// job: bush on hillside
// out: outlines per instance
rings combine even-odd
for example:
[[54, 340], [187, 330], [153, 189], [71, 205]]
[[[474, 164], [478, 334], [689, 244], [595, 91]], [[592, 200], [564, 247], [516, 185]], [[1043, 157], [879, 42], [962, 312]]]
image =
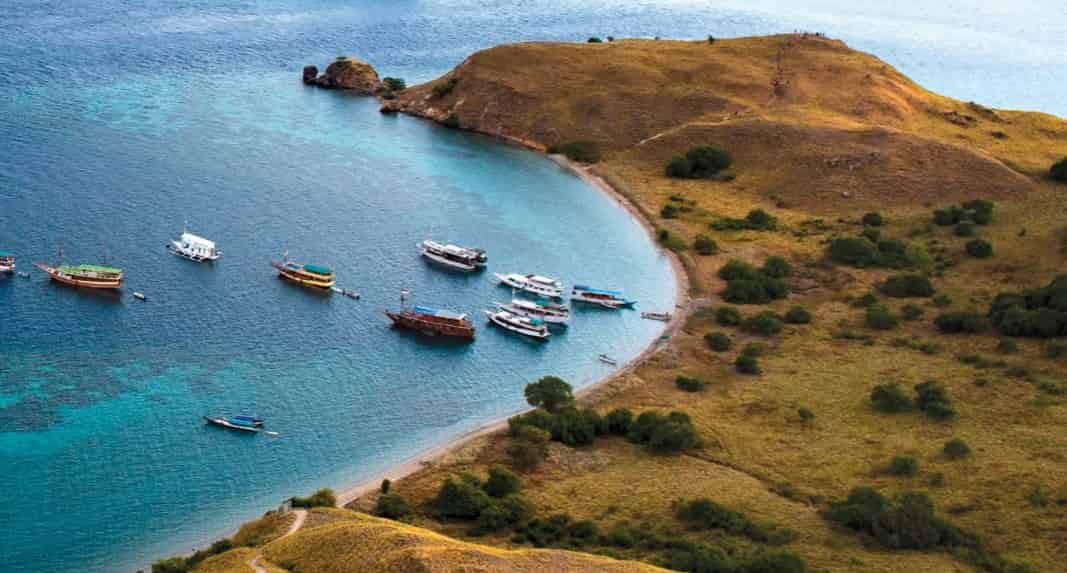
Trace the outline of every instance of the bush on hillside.
[[657, 239], [662, 246], [673, 252], [678, 253], [685, 251], [688, 247], [685, 241], [680, 237], [663, 228], [659, 228], [656, 233]]
[[965, 245], [965, 250], [968, 255], [975, 258], [988, 258], [993, 256], [993, 248], [990, 242], [983, 239], [978, 238], [968, 241]]
[[769, 230], [773, 230], [777, 228], [777, 219], [762, 209], [754, 209], [749, 212], [744, 219], [728, 218], [722, 218], [713, 222], [710, 226], [714, 229], [719, 231], [742, 230], [756, 230], [760, 231]]
[[890, 276], [881, 286], [880, 291], [888, 296], [900, 298], [913, 297], [930, 297], [935, 293], [935, 289], [929, 279], [922, 275], [914, 273], [901, 273]]
[[907, 394], [903, 386], [896, 383], [886, 383], [875, 386], [872, 390], [870, 396], [870, 400], [874, 409], [887, 413], [896, 413], [906, 411], [911, 409], [913, 405], [911, 398]]
[[665, 219], [670, 219], [677, 218], [678, 214], [678, 208], [673, 205], [668, 203], [661, 208], [660, 216]]
[[489, 469], [488, 476], [483, 488], [490, 497], [501, 498], [511, 494], [518, 493], [521, 486], [521, 482], [518, 476], [503, 466], [495, 465]]
[[890, 462], [887, 471], [890, 475], [912, 477], [918, 472], [919, 463], [914, 457], [908, 456], [895, 456]]
[[965, 202], [958, 206], [952, 206], [947, 208], [935, 210], [933, 216], [934, 223], [940, 226], [956, 225], [962, 222], [972, 222], [979, 225], [988, 225], [993, 219], [994, 204], [986, 200], [977, 199]]
[[688, 415], [679, 411], [673, 411], [666, 416], [646, 410], [634, 422], [628, 435], [630, 441], [644, 445], [650, 450], [657, 453], [675, 453], [701, 446], [700, 441]]
[[562, 154], [574, 161], [587, 164], [591, 163], [595, 163], [601, 160], [601, 153], [598, 145], [596, 142], [585, 140], [578, 140], [559, 143], [548, 147], [547, 152], [551, 154]]
[[958, 529], [937, 517], [933, 504], [924, 493], [904, 493], [892, 499], [887, 498], [871, 488], [862, 487], [853, 489], [846, 500], [833, 502], [826, 515], [828, 519], [863, 534], [882, 546], [891, 549], [927, 550], [937, 547], [951, 548], [967, 544], [967, 539]]
[[988, 323], [985, 317], [978, 313], [973, 311], [964, 311], [947, 311], [940, 314], [935, 318], [934, 323], [941, 332], [948, 333], [979, 333], [986, 329]]
[[882, 217], [880, 213], [876, 212], [870, 212], [863, 215], [861, 221], [863, 225], [873, 227], [878, 227], [882, 226], [884, 222]]
[[452, 77], [444, 81], [440, 81], [434, 84], [431, 91], [434, 98], [439, 98], [445, 97], [450, 94], [459, 82], [459, 77]]
[[888, 239], [873, 241], [866, 237], [840, 237], [832, 240], [827, 249], [827, 256], [833, 262], [861, 268], [873, 267], [904, 268], [919, 266], [922, 261], [928, 257], [920, 247], [906, 243], [900, 240]]
[[697, 146], [689, 149], [684, 156], [677, 156], [671, 159], [666, 170], [666, 174], [671, 177], [700, 179], [713, 177], [729, 167], [732, 163], [732, 159], [728, 152], [713, 146]]
[[1046, 286], [1022, 291], [1001, 293], [996, 296], [990, 307], [989, 316], [992, 322], [1001, 333], [1010, 336], [1049, 338], [1060, 336], [1067, 336], [1067, 274], [1056, 277]]
[[945, 443], [943, 449], [943, 454], [950, 459], [959, 459], [968, 456], [971, 452], [970, 447], [961, 439], [955, 438]]
[[439, 518], [471, 520], [477, 518], [485, 508], [489, 505], [490, 499], [483, 489], [480, 480], [471, 474], [463, 473], [458, 480], [450, 478], [444, 481], [435, 497], [430, 504]]
[[706, 498], [699, 498], [681, 504], [676, 511], [676, 516], [691, 529], [699, 531], [704, 530], [720, 530], [729, 534], [743, 536], [758, 542], [764, 543], [772, 539], [775, 532], [771, 529], [753, 522], [743, 514], [728, 508]]
[[574, 397], [571, 385], [560, 378], [555, 376], [546, 376], [533, 383], [527, 385], [524, 392], [527, 402], [532, 406], [536, 408], [540, 407], [549, 412], [555, 412], [574, 403]]
[[470, 532], [475, 535], [480, 535], [518, 526], [528, 520], [534, 514], [534, 505], [521, 495], [510, 494], [504, 497], [491, 499], [488, 504], [478, 515], [475, 528]]
[[[737, 304], [763, 304], [786, 297], [789, 291], [788, 287], [782, 279], [766, 275], [767, 267], [758, 270], [750, 264], [739, 260], [730, 260], [718, 271], [718, 276], [727, 281], [727, 287], [722, 293], [723, 300]], [[769, 270], [773, 273], [786, 271], [781, 266], [784, 261], [778, 263], [772, 263]]]
[[875, 304], [868, 307], [865, 314], [865, 321], [867, 326], [873, 329], [880, 330], [888, 330], [896, 327], [899, 321], [898, 316], [886, 307], [880, 304]]
[[807, 309], [802, 306], [793, 306], [784, 316], [784, 322], [791, 324], [807, 324], [811, 322], [812, 318], [811, 314]]
[[729, 350], [732, 346], [732, 339], [727, 335], [720, 332], [710, 332], [704, 335], [705, 344], [708, 348], [716, 352], [723, 352]]
[[602, 43], [602, 39], [598, 37], [589, 37], [587, 41], [587, 43]]
[[385, 77], [382, 81], [383, 85], [390, 91], [401, 91], [406, 89], [406, 84], [405, 80], [401, 78], [389, 77]]
[[628, 435], [633, 425], [634, 417], [630, 410], [622, 408], [618, 408], [608, 413], [605, 417], [605, 421], [607, 433], [617, 436], [624, 436]]
[[709, 256], [717, 254], [719, 249], [717, 243], [709, 237], [705, 235], [697, 235], [694, 241], [693, 248], [700, 256]]
[[912, 304], [908, 304], [901, 307], [900, 311], [902, 319], [909, 321], [917, 320], [924, 315], [925, 311], [922, 307]]
[[543, 462], [547, 455], [547, 445], [551, 438], [551, 434], [544, 429], [530, 425], [520, 425], [512, 430], [512, 441], [508, 448], [508, 453], [512, 466], [520, 470], [528, 470], [536, 468]]
[[792, 273], [792, 267], [783, 257], [777, 256], [772, 256], [767, 258], [759, 272], [764, 276], [772, 278], [784, 278], [789, 277]]
[[375, 507], [374, 514], [381, 517], [394, 520], [404, 520], [412, 516], [414, 512], [405, 498], [398, 494], [390, 494], [386, 493], [379, 496]]
[[1052, 165], [1049, 171], [1049, 174], [1052, 180], [1061, 183], [1067, 183], [1067, 156]]
[[940, 420], [946, 420], [955, 417], [956, 413], [942, 384], [933, 380], [931, 380], [914, 386], [917, 396], [915, 403], [917, 407], [931, 417]]
[[746, 354], [742, 354], [735, 359], [735, 368], [738, 373], [749, 375], [758, 375], [762, 373], [762, 369], [759, 365], [756, 357]]
[[328, 507], [334, 507], [336, 504], [336, 498], [333, 491], [328, 488], [324, 488], [317, 491], [309, 497], [291, 497], [291, 503], [292, 507], [299, 508]]
[[975, 223], [968, 221], [963, 221], [955, 225], [954, 234], [959, 237], [971, 237], [975, 235]]
[[678, 376], [675, 380], [676, 387], [687, 392], [698, 392], [704, 390], [706, 386], [706, 382], [700, 379], [686, 376]]
[[759, 313], [744, 320], [740, 325], [742, 330], [749, 333], [764, 336], [773, 336], [780, 333], [783, 328], [783, 321], [777, 314], [772, 311], [765, 311]]
[[440, 123], [445, 126], [452, 129], [457, 129], [461, 128], [461, 124], [457, 114], [451, 113]]
[[722, 326], [734, 326], [739, 325], [742, 319], [740, 313], [737, 308], [729, 306], [722, 306], [717, 309], [715, 315], [717, 323]]

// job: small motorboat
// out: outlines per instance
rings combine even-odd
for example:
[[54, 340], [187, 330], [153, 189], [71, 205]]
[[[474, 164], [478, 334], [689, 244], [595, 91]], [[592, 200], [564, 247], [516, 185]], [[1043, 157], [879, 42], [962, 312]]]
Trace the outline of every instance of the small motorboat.
[[617, 366], [618, 362], [606, 354], [601, 354], [597, 356], [600, 361], [613, 366]]
[[461, 247], [453, 244], [444, 244], [429, 240], [424, 240], [417, 245], [421, 255], [431, 261], [453, 269], [469, 272], [476, 271], [485, 266], [487, 262], [487, 253], [482, 249]]
[[492, 323], [509, 331], [538, 340], [546, 340], [550, 335], [547, 326], [539, 319], [521, 316], [504, 310], [492, 311], [486, 310], [486, 315]]
[[26, 272], [22, 271], [17, 271], [17, 275], [22, 278], [30, 278], [30, 274]]
[[631, 308], [635, 305], [637, 301], [625, 299], [620, 291], [600, 289], [582, 285], [575, 285], [572, 290], [571, 296], [573, 301], [581, 302], [599, 305], [606, 308], [612, 309]]
[[360, 298], [360, 294], [358, 292], [346, 289], [336, 287], [332, 287], [332, 291], [350, 298], [358, 300]]
[[235, 417], [223, 417], [203, 416], [204, 420], [209, 424], [227, 429], [251, 433], [258, 433], [261, 427], [256, 425], [254, 421], [248, 421]]
[[669, 322], [672, 317], [671, 313], [667, 312], [642, 312], [640, 316], [644, 319], [655, 320]]
[[514, 299], [507, 303], [495, 303], [498, 308], [521, 316], [540, 319], [551, 325], [568, 326], [570, 318], [570, 309], [562, 305], [543, 300], [535, 302], [522, 299]]
[[222, 252], [216, 248], [216, 244], [212, 241], [187, 232], [183, 230], [180, 238], [165, 245], [165, 248], [174, 255], [196, 262], [213, 262], [221, 258]]
[[133, 295], [136, 298], [140, 300], [145, 301], [147, 300], [146, 295], [140, 292], [134, 292]]
[[15, 261], [15, 256], [11, 253], [1, 250], [0, 251], [0, 273], [7, 272], [14, 272], [16, 268]]
[[562, 285], [560, 281], [552, 278], [533, 274], [523, 275], [516, 273], [512, 273], [505, 275], [497, 273], [495, 275], [500, 284], [522, 291], [548, 298], [557, 299], [562, 298]]

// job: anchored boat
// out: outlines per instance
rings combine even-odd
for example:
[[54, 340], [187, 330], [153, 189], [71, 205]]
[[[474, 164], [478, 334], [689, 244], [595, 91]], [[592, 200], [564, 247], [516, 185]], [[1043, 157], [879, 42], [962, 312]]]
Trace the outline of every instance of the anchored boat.
[[472, 340], [475, 336], [475, 327], [466, 314], [420, 306], [415, 306], [411, 309], [404, 309], [398, 312], [385, 311], [386, 315], [391, 319], [396, 326], [419, 332], [428, 336], [444, 336]]
[[15, 256], [11, 253], [1, 250], [0, 251], [0, 272], [15, 272]]
[[642, 312], [640, 316], [644, 319], [655, 320], [661, 321], [668, 322], [672, 319], [672, 314], [668, 312]]
[[180, 257], [197, 262], [202, 262], [207, 261], [212, 262], [218, 260], [223, 253], [217, 249], [214, 242], [190, 233], [184, 231], [178, 240], [172, 241], [166, 245], [167, 250], [173, 254]]
[[288, 252], [286, 251], [281, 262], [271, 261], [271, 266], [278, 270], [281, 277], [304, 286], [330, 290], [334, 286], [335, 278], [333, 270], [327, 267], [313, 264], [301, 264], [288, 259]]
[[461, 247], [451, 244], [444, 244], [429, 240], [425, 240], [417, 245], [421, 255], [431, 261], [453, 269], [469, 272], [475, 271], [485, 266], [487, 262], [487, 253], [482, 249]]
[[562, 286], [561, 282], [555, 279], [538, 275], [523, 275], [515, 273], [504, 275], [497, 273], [495, 275], [499, 283], [510, 287], [514, 289], [534, 294], [548, 298], [562, 298]]
[[550, 335], [547, 326], [539, 319], [521, 316], [504, 310], [497, 311], [495, 312], [486, 310], [486, 314], [490, 321], [494, 324], [512, 332], [532, 338], [542, 340], [547, 339]]
[[571, 296], [573, 301], [595, 304], [611, 309], [616, 309], [633, 307], [637, 301], [624, 299], [621, 291], [599, 289], [581, 285], [575, 285], [572, 290]]
[[499, 309], [522, 316], [539, 319], [549, 324], [568, 326], [570, 318], [570, 309], [562, 305], [542, 300], [535, 302], [522, 299], [514, 299], [507, 303], [495, 303]]
[[123, 281], [123, 271], [119, 268], [94, 265], [61, 265], [53, 267], [41, 262], [34, 262], [34, 266], [47, 273], [55, 281], [76, 287], [100, 289], [120, 289]]
[[211, 416], [202, 416], [207, 424], [216, 426], [232, 430], [254, 433], [259, 433], [262, 422], [257, 425], [255, 420], [246, 419], [250, 417], [242, 416], [219, 417]]

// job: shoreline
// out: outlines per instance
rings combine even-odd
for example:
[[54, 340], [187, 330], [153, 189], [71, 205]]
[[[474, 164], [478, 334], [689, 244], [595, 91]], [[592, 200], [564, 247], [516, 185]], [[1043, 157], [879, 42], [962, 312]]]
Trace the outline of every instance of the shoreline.
[[[542, 149], [511, 138], [501, 138], [489, 133], [475, 132], [522, 147], [539, 154], [558, 165], [617, 202], [647, 233], [655, 248], [668, 258], [675, 282], [675, 302], [670, 321], [666, 323], [659, 336], [647, 345], [640, 353], [616, 370], [575, 391], [575, 397], [580, 401], [595, 402], [594, 392], [631, 373], [646, 362], [650, 357], [667, 347], [673, 337], [683, 325], [692, 301], [689, 292], [690, 280], [685, 266], [677, 254], [659, 245], [656, 240], [655, 227], [634, 204], [631, 200], [600, 176], [593, 173], [587, 168], [561, 155], [546, 154]], [[479, 438], [491, 435], [506, 429], [509, 418], [533, 409], [527, 408], [500, 417], [396, 463], [370, 477], [343, 488], [336, 495], [338, 507], [344, 507], [379, 488], [384, 478], [395, 482], [403, 479], [430, 465], [435, 461], [460, 450]], [[426, 119], [414, 114], [402, 112], [422, 119]]]

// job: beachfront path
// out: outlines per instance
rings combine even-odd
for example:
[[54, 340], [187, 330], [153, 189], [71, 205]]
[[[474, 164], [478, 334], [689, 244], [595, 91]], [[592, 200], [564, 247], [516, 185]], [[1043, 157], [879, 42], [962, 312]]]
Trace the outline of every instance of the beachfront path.
[[[303, 526], [307, 516], [307, 510], [303, 509], [296, 509], [292, 511], [297, 516], [288, 529], [279, 539], [293, 534]], [[256, 573], [270, 573], [258, 564], [258, 560], [260, 557], [260, 553], [258, 551], [255, 557], [249, 561], [249, 564]]]

